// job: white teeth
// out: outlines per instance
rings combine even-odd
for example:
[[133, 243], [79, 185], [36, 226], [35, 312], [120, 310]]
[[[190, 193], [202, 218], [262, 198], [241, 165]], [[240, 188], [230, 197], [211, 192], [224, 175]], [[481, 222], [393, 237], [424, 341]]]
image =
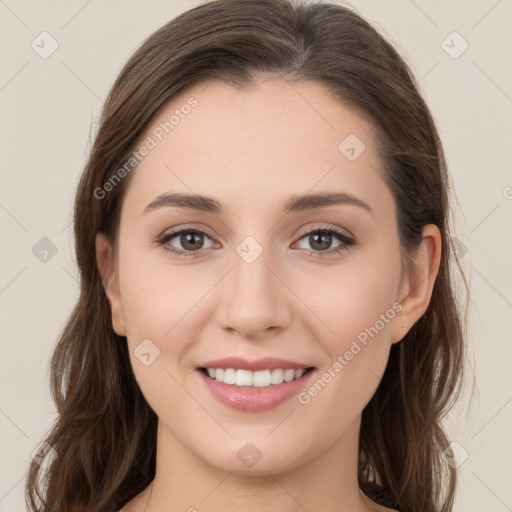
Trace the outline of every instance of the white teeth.
[[294, 379], [295, 371], [292, 369], [286, 369], [284, 373], [284, 380], [287, 382], [289, 382], [293, 380]]
[[235, 384], [236, 380], [236, 373], [234, 369], [225, 369], [224, 371], [223, 382], [227, 384]]
[[285, 369], [265, 370], [252, 372], [248, 370], [242, 369], [237, 370], [233, 369], [207, 368], [207, 372], [210, 377], [220, 382], [233, 385], [240, 386], [267, 387], [298, 379], [304, 374], [304, 369]]
[[284, 382], [284, 377], [283, 379], [284, 371], [285, 370], [280, 369], [276, 369], [271, 372], [271, 384], [280, 384]]
[[253, 376], [252, 385], [256, 387], [267, 387], [271, 385], [271, 373], [268, 369], [263, 371], [257, 371], [253, 373]]
[[[235, 373], [235, 384], [238, 386], [252, 386], [253, 380], [253, 374], [251, 371], [245, 370], [237, 370]], [[222, 379], [218, 379], [216, 374], [216, 380], [224, 381]]]

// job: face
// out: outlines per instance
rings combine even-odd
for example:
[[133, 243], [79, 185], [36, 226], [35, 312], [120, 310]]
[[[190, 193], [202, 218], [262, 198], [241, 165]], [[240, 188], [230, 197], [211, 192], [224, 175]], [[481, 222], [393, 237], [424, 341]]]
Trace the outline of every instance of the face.
[[[181, 93], [160, 111], [140, 142], [151, 146], [135, 171], [124, 197], [113, 277], [105, 288], [112, 308], [113, 330], [127, 338], [133, 371], [142, 391], [167, 436], [204, 461], [225, 471], [246, 472], [282, 471], [315, 459], [353, 428], [378, 385], [387, 363], [391, 344], [399, 340], [422, 311], [411, 313], [401, 302], [411, 285], [402, 278], [395, 202], [384, 182], [370, 123], [332, 97], [320, 84], [263, 80], [241, 92], [219, 83], [201, 84]], [[249, 370], [246, 363], [273, 357], [287, 362], [267, 360], [253, 373], [218, 372], [228, 383], [212, 379], [202, 370], [208, 362], [229, 357], [242, 359], [218, 367]], [[268, 377], [279, 383], [279, 369], [310, 368], [296, 381], [268, 385]], [[213, 201], [195, 200], [196, 208], [161, 198], [175, 193], [205, 196]], [[242, 461], [245, 451], [258, 450], [263, 456], [252, 470]], [[229, 383], [234, 378], [254, 378], [252, 388]], [[103, 265], [103, 238], [97, 237], [98, 261]], [[306, 196], [324, 194], [324, 201], [307, 200]]]

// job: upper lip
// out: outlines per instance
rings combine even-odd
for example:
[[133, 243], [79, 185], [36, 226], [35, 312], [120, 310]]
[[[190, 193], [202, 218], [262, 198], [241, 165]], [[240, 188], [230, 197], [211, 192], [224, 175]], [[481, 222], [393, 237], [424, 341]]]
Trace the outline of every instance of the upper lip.
[[252, 361], [237, 357], [228, 357], [220, 359], [208, 361], [201, 364], [198, 368], [221, 368], [225, 369], [229, 368], [236, 369], [244, 369], [252, 371], [282, 369], [304, 369], [311, 368], [312, 366], [293, 361], [276, 358], [267, 357]]

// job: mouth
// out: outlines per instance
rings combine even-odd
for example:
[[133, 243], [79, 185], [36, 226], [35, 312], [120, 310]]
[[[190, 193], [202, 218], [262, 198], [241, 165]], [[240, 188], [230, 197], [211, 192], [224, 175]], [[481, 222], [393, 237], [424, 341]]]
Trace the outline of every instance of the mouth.
[[270, 368], [253, 371], [243, 368], [221, 368], [213, 366], [196, 367], [196, 373], [213, 397], [222, 404], [230, 408], [243, 412], [262, 412], [276, 407], [289, 400], [300, 392], [314, 376], [317, 372], [315, 367], [291, 368]]
[[287, 369], [281, 368], [253, 371], [245, 369], [202, 367], [197, 368], [210, 379], [225, 384], [239, 387], [262, 388], [266, 388], [283, 384], [298, 380], [314, 369], [314, 367], [310, 367], [298, 369]]

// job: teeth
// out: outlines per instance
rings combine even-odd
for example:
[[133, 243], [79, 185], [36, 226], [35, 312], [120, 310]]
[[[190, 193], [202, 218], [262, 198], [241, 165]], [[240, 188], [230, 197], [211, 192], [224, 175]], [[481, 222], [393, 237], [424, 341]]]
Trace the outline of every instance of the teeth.
[[227, 384], [235, 384], [236, 380], [236, 373], [234, 369], [225, 369], [223, 378], [223, 382]]
[[[246, 370], [237, 370], [235, 373], [235, 382], [234, 384], [238, 386], [252, 386], [253, 382], [253, 372]], [[221, 379], [217, 379], [217, 374], [216, 376], [216, 380], [220, 380]]]
[[273, 385], [281, 384], [284, 382], [290, 382], [299, 378], [305, 373], [303, 369], [294, 370], [292, 369], [282, 369], [255, 371], [255, 372], [243, 369], [231, 369], [207, 368], [207, 373], [211, 378], [224, 383], [239, 386], [266, 387]]

